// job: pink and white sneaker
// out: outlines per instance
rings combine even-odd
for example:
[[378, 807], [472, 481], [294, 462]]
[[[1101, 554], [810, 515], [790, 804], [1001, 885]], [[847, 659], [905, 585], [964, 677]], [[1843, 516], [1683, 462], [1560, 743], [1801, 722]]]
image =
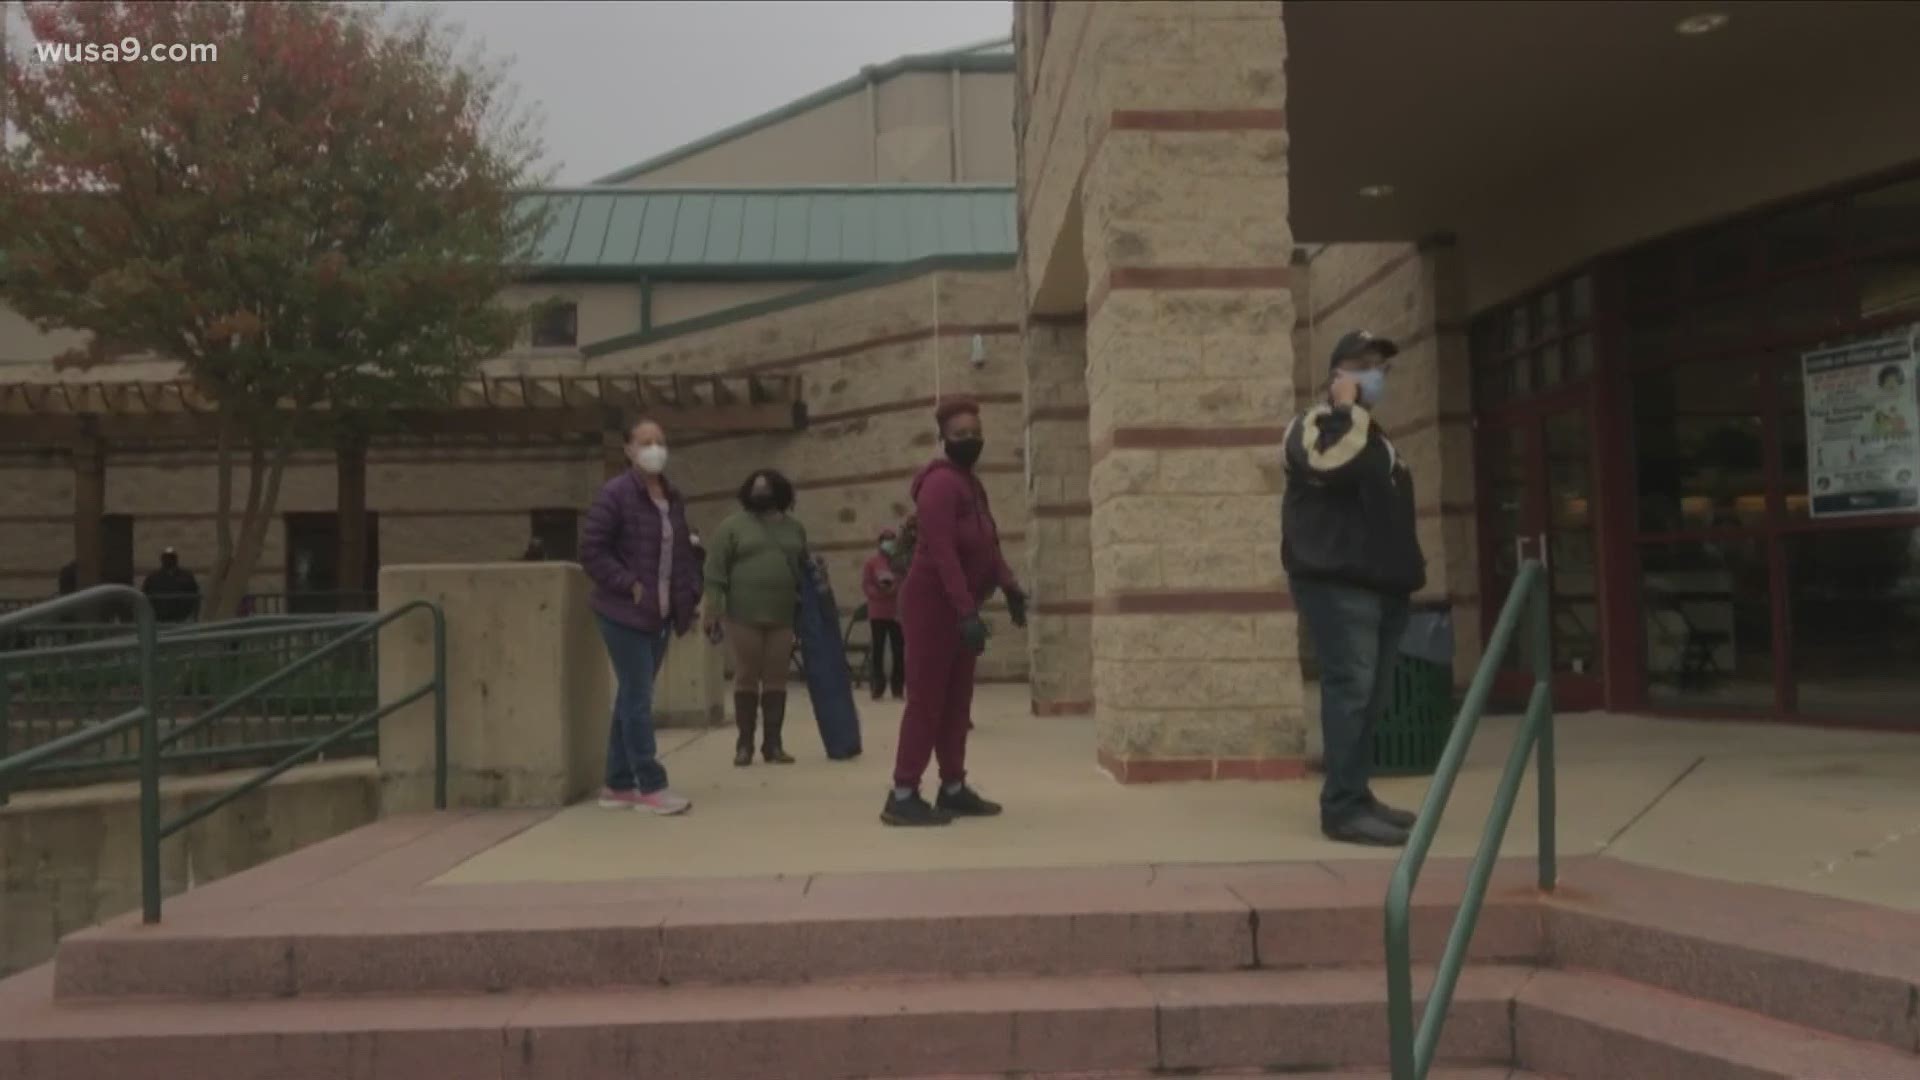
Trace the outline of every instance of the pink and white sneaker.
[[603, 788], [598, 799], [598, 806], [604, 809], [631, 810], [658, 815], [669, 816], [682, 814], [691, 809], [691, 801], [666, 789], [646, 794], [631, 790], [618, 791]]

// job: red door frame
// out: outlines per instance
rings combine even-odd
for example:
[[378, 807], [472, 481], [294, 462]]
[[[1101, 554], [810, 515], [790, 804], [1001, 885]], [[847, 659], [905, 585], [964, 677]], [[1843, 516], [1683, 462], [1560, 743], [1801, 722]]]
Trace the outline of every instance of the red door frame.
[[[1575, 411], [1585, 411], [1590, 454], [1594, 454], [1590, 516], [1595, 550], [1596, 604], [1599, 610], [1600, 670], [1577, 675], [1555, 671], [1554, 692], [1557, 707], [1576, 712], [1606, 706], [1606, 672], [1611, 659], [1607, 622], [1607, 593], [1613, 584], [1603, 573], [1604, 504], [1600, 497], [1602, 474], [1595, 403], [1597, 372], [1540, 395], [1485, 411], [1476, 422], [1476, 455], [1486, 454], [1492, 431], [1514, 431], [1522, 437], [1522, 517], [1525, 533], [1540, 538], [1551, 532], [1550, 489], [1545, 467], [1545, 424], [1551, 417]], [[1506, 601], [1509, 584], [1495, 579], [1496, 548], [1512, 541], [1495, 539], [1486, 515], [1493, 510], [1486, 469], [1477, 469], [1477, 501], [1482, 510], [1479, 525], [1479, 568], [1483, 645]], [[1519, 670], [1496, 675], [1494, 696], [1504, 703], [1524, 703], [1533, 677]], [[1553, 565], [1553, 552], [1548, 548], [1549, 589]], [[1516, 636], [1514, 649], [1524, 645]], [[1536, 547], [1528, 557], [1539, 557]]]

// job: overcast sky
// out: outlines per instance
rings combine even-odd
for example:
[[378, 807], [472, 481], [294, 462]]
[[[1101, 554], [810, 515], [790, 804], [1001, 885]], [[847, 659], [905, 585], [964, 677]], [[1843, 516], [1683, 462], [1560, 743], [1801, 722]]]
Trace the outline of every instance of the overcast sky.
[[513, 58], [513, 78], [544, 117], [545, 140], [560, 183], [584, 183], [854, 75], [864, 65], [882, 63], [908, 53], [938, 51], [1011, 34], [1010, 0], [845, 0], [813, 2], [640, 2], [484, 1], [433, 4], [493, 52]]
[[[432, 7], [492, 55], [510, 60], [524, 102], [537, 106], [557, 183], [582, 184], [855, 75], [863, 65], [884, 63], [904, 54], [941, 51], [1011, 34], [1011, 0], [705, 0], [701, 3], [640, 0], [456, 0], [447, 3], [394, 3], [396, 9]], [[10, 0], [0, 0], [0, 16], [9, 18], [16, 55], [27, 46], [23, 15]]]

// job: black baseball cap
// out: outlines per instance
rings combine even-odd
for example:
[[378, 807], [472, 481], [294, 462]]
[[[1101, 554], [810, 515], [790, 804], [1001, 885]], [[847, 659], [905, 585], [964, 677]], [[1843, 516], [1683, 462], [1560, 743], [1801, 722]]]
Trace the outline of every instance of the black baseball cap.
[[1399, 351], [1398, 345], [1388, 339], [1378, 337], [1365, 330], [1354, 330], [1342, 336], [1333, 349], [1330, 366], [1337, 367], [1342, 362], [1372, 353], [1383, 359], [1392, 359]]

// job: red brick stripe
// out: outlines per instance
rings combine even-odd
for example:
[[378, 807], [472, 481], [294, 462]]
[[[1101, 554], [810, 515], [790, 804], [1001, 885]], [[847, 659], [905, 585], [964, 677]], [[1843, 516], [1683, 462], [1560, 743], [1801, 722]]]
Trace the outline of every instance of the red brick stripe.
[[1060, 405], [1035, 407], [1027, 411], [1027, 418], [1029, 425], [1040, 422], [1084, 422], [1089, 418], [1090, 410], [1088, 406]]
[[1223, 109], [1137, 109], [1115, 110], [1109, 115], [1108, 130], [1129, 131], [1181, 132], [1284, 131], [1288, 127], [1285, 109]]
[[1077, 518], [1090, 516], [1092, 509], [1091, 503], [1070, 503], [1068, 504], [1036, 504], [1030, 508], [1031, 515], [1037, 518]]
[[1093, 612], [1100, 616], [1141, 615], [1240, 614], [1283, 612], [1294, 610], [1292, 596], [1283, 589], [1254, 590], [1120, 592], [1093, 599]]
[[1040, 615], [1066, 617], [1092, 615], [1094, 608], [1093, 602], [1089, 600], [1060, 600], [1058, 601], [1043, 601], [1036, 604], [1034, 608], [1035, 613]]

